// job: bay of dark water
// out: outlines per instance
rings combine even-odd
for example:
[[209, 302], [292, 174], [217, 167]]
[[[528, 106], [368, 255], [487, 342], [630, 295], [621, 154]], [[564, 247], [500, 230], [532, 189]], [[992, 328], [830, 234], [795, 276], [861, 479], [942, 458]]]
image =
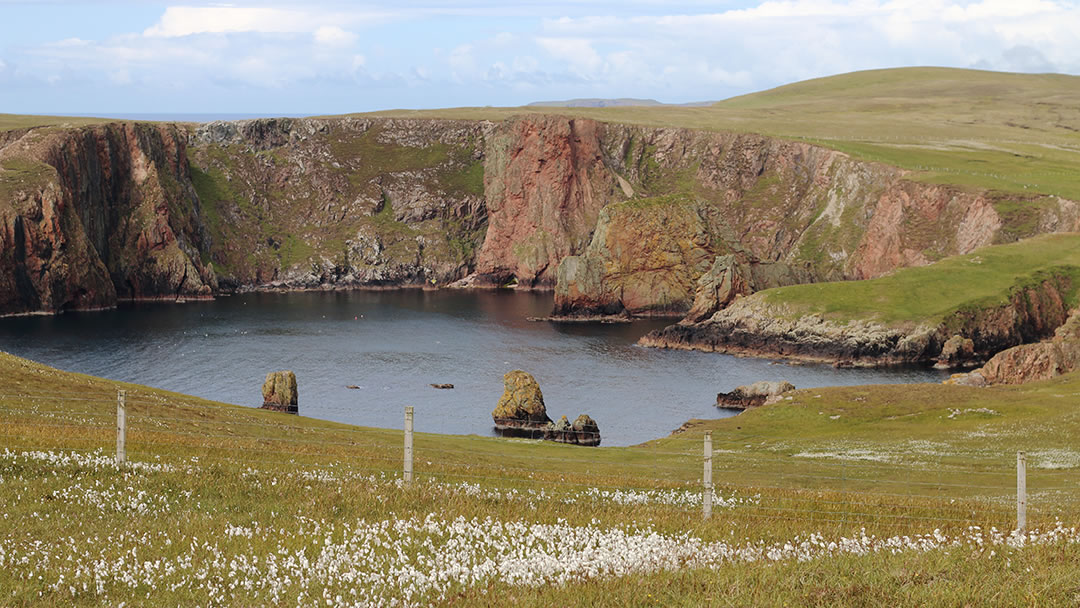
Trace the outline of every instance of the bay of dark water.
[[[414, 405], [418, 432], [493, 435], [491, 412], [501, 395], [503, 373], [522, 368], [538, 378], [551, 418], [589, 413], [599, 424], [604, 445], [629, 445], [666, 435], [690, 418], [719, 418], [732, 414], [714, 407], [716, 393], [759, 380], [788, 380], [800, 388], [878, 383], [939, 382], [945, 375], [928, 369], [838, 369], [824, 365], [790, 365], [709, 353], [647, 349], [634, 345], [639, 336], [671, 321], [644, 321], [627, 324], [561, 324], [527, 321], [526, 317], [550, 314], [551, 295], [534, 293], [399, 290], [238, 295], [205, 302], [131, 304], [115, 310], [0, 319], [0, 349], [59, 368], [152, 386], [251, 407], [261, 404], [261, 385], [268, 371], [291, 369], [297, 373], [301, 415], [367, 426], [402, 428], [403, 406]], [[453, 383], [454, 390], [435, 390], [429, 383]]]

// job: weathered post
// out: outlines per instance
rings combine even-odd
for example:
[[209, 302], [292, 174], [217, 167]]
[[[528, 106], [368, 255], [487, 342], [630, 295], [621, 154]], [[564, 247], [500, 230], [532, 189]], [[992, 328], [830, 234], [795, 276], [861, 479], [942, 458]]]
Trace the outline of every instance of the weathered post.
[[116, 462], [119, 466], [126, 462], [126, 390], [118, 390], [117, 401], [117, 429], [116, 452]]
[[1026, 530], [1026, 457], [1025, 452], [1017, 452], [1017, 530], [1022, 533]]
[[414, 410], [413, 406], [405, 406], [404, 436], [404, 481], [407, 485], [411, 485], [413, 480], [413, 426]]
[[706, 431], [704, 437], [704, 473], [703, 478], [704, 482], [703, 495], [703, 519], [710, 519], [712, 508], [713, 489], [712, 476], [712, 444], [711, 431]]

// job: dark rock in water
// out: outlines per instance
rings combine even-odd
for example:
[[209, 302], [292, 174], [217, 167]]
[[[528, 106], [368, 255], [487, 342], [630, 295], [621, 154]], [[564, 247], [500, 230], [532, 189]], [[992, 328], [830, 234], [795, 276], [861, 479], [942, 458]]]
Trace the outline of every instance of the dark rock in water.
[[571, 425], [565, 415], [547, 431], [544, 438], [548, 440], [585, 446], [599, 446], [601, 438], [597, 422], [587, 415], [581, 413]]
[[293, 371], [269, 372], [262, 388], [263, 402], [262, 409], [294, 414], [298, 414], [298, 397], [296, 376]]
[[764, 381], [745, 386], [740, 386], [728, 393], [718, 393], [715, 406], [728, 409], [746, 409], [772, 403], [778, 400], [782, 394], [795, 389], [794, 385], [785, 381], [775, 382]]
[[514, 370], [504, 375], [504, 393], [492, 414], [496, 430], [505, 435], [526, 437], [579, 445], [594, 446], [600, 443], [599, 429], [595, 421], [586, 415], [581, 415], [571, 424], [565, 415], [557, 423], [552, 421], [548, 416], [540, 387], [532, 375], [520, 370]]
[[430, 386], [437, 389], [454, 389], [454, 385], [451, 383], [431, 383]]

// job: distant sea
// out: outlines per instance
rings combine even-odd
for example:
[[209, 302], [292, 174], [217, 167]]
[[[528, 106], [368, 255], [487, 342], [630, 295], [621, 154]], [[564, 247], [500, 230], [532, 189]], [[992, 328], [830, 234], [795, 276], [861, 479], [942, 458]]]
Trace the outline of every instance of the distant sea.
[[102, 118], [126, 120], [172, 122], [191, 122], [204, 123], [216, 121], [228, 121], [274, 117], [299, 117], [310, 116], [310, 114], [284, 114], [262, 113], [257, 114], [239, 113], [111, 113], [74, 114], [59, 114], [59, 116]]

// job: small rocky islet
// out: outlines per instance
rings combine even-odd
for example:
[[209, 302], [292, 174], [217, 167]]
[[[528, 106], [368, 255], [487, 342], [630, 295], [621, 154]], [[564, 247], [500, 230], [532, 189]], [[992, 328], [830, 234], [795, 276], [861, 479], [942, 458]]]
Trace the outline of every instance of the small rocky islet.
[[539, 384], [531, 374], [521, 370], [513, 370], [504, 375], [504, 392], [492, 413], [496, 431], [507, 435], [534, 438], [585, 446], [600, 446], [601, 436], [597, 423], [589, 415], [581, 414], [571, 423], [564, 414], [558, 422], [553, 422], [548, 415]]

